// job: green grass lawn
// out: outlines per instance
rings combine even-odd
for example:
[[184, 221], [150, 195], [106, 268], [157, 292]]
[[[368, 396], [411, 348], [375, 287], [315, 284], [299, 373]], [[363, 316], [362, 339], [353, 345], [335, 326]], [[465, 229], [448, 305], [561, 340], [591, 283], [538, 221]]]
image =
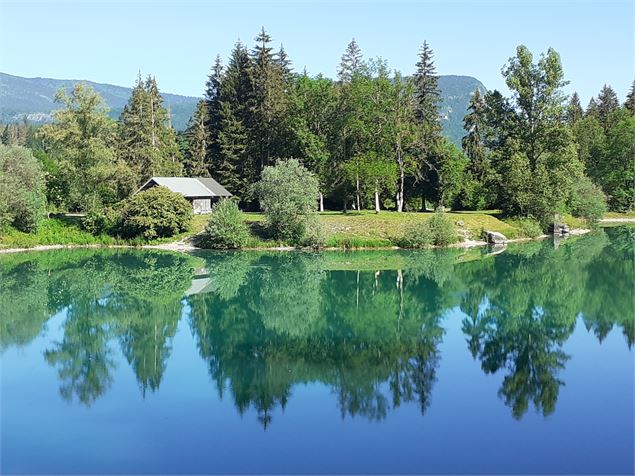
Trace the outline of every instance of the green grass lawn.
[[[362, 247], [385, 247], [394, 246], [395, 241], [401, 238], [408, 225], [426, 220], [432, 216], [433, 212], [409, 212], [399, 213], [391, 211], [382, 211], [378, 213], [371, 211], [350, 211], [346, 213], [330, 211], [320, 213], [319, 218], [325, 237], [327, 247], [357, 248]], [[500, 219], [500, 211], [496, 210], [478, 212], [452, 212], [448, 213], [455, 223], [461, 235], [474, 239], [479, 239], [482, 235], [483, 230], [487, 230], [501, 232], [511, 239], [523, 236], [519, 228]], [[264, 217], [262, 213], [251, 213], [245, 213], [245, 220], [251, 227], [253, 232], [257, 234]]]
[[635, 218], [635, 211], [629, 211], [625, 212], [609, 212], [605, 214], [604, 218], [618, 219], [623, 218], [628, 218], [630, 219]]
[[[393, 242], [401, 237], [408, 225], [427, 220], [432, 216], [432, 212], [425, 213], [417, 212], [408, 212], [400, 213], [388, 211], [383, 211], [378, 214], [370, 211], [337, 213], [328, 212], [320, 215], [320, 222], [324, 230], [327, 241], [331, 239], [340, 238], [363, 240], [375, 240]], [[498, 231], [511, 238], [516, 237], [515, 228], [496, 218], [495, 213], [449, 212], [449, 216], [453, 219], [458, 231], [473, 239], [479, 238], [484, 230]]]

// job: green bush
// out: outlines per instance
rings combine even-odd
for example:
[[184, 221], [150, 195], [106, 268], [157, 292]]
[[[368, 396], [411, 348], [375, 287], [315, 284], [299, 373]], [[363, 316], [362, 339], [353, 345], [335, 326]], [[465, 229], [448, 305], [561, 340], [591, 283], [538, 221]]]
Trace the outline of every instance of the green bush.
[[533, 219], [529, 218], [523, 218], [515, 221], [514, 225], [515, 224], [519, 230], [519, 236], [522, 237], [534, 238], [539, 236], [543, 234], [543, 230], [539, 222]]
[[315, 249], [323, 247], [325, 243], [325, 237], [322, 229], [319, 223], [317, 216], [316, 216], [311, 220], [309, 220], [306, 226], [306, 231], [301, 243], [302, 246], [306, 247], [315, 248]]
[[235, 249], [245, 247], [250, 239], [249, 229], [243, 220], [242, 214], [234, 200], [224, 199], [213, 205], [211, 213], [208, 221], [203, 232], [200, 236], [198, 241], [198, 245], [204, 248], [227, 249]]
[[585, 177], [577, 182], [574, 187], [571, 202], [571, 212], [574, 217], [581, 217], [590, 225], [596, 224], [604, 215], [607, 211], [607, 204], [606, 197], [600, 188], [593, 184], [589, 178]]
[[183, 196], [164, 187], [154, 187], [146, 191], [137, 194], [126, 200], [121, 209], [118, 228], [119, 233], [125, 237], [141, 237], [145, 239], [150, 239], [173, 236], [188, 229], [192, 220], [192, 206]]
[[402, 238], [399, 242], [399, 246], [406, 248], [423, 248], [431, 245], [444, 246], [457, 242], [459, 238], [453, 221], [446, 213], [440, 212], [436, 212], [426, 221], [412, 224], [407, 227]]
[[35, 232], [46, 213], [46, 200], [44, 175], [40, 164], [29, 149], [17, 146], [8, 147], [0, 144], [0, 230], [5, 226], [10, 225], [23, 232]]
[[81, 220], [81, 225], [83, 229], [94, 235], [107, 234], [111, 234], [116, 230], [117, 220], [118, 218], [116, 212], [110, 208], [102, 210], [93, 210], [88, 212]]
[[302, 244], [306, 236], [315, 232], [309, 228], [316, 226], [318, 187], [318, 181], [314, 175], [301, 165], [299, 161], [294, 159], [279, 160], [275, 166], [268, 166], [264, 168], [261, 178], [254, 188], [266, 217], [266, 224], [272, 237], [290, 244]]
[[433, 245], [444, 246], [457, 242], [459, 238], [453, 221], [447, 214], [440, 212], [436, 212], [427, 222], [430, 229], [430, 233]]
[[400, 247], [407, 248], [424, 248], [429, 246], [433, 243], [430, 226], [427, 221], [421, 221], [408, 225], [406, 228], [403, 236], [398, 243]]

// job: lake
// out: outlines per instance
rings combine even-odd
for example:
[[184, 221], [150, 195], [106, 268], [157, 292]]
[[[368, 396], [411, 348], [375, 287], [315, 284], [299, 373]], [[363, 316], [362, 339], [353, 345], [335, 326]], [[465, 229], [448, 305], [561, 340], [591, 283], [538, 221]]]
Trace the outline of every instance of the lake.
[[548, 240], [511, 245], [504, 249], [337, 252], [203, 252], [184, 254], [150, 250], [82, 249], [0, 255], [1, 473], [397, 473], [632, 474], [634, 470], [634, 228], [616, 226], [555, 243]]

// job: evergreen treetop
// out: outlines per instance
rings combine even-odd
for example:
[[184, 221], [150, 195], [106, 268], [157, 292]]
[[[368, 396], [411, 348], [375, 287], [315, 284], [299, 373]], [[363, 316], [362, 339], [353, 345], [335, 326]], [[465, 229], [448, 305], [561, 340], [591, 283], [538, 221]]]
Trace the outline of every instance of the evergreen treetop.
[[362, 53], [354, 37], [349, 43], [343, 55], [342, 55], [340, 64], [338, 70], [338, 78], [341, 83], [350, 83], [354, 75], [360, 71], [364, 65]]
[[571, 125], [575, 124], [579, 120], [584, 116], [584, 111], [581, 105], [579, 96], [577, 92], [574, 92], [571, 97], [567, 109], [566, 114], [567, 122]]
[[628, 94], [627, 95], [626, 100], [624, 104], [624, 107], [628, 110], [629, 110], [632, 115], [635, 115], [635, 81], [633, 81], [632, 85]]

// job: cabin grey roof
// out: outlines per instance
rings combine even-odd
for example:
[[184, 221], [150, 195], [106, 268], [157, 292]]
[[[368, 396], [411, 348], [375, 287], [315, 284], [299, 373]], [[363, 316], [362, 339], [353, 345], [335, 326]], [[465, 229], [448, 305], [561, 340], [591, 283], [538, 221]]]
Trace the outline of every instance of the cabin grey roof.
[[146, 190], [155, 184], [160, 186], [164, 186], [174, 192], [182, 194], [185, 198], [202, 197], [228, 197], [232, 195], [221, 185], [212, 178], [171, 177], [151, 177], [138, 191]]

